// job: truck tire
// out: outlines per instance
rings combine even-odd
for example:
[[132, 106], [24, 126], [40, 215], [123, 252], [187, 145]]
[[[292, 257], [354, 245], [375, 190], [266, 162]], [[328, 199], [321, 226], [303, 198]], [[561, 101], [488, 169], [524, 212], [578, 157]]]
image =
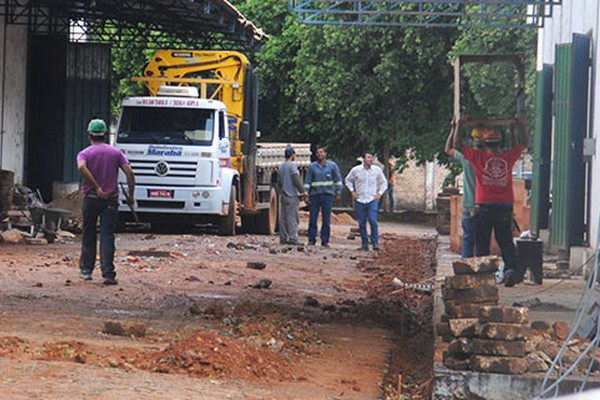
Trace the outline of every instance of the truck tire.
[[228, 215], [221, 218], [219, 222], [218, 233], [223, 236], [234, 236], [236, 232], [236, 225], [237, 209], [236, 205], [237, 193], [236, 187], [234, 184], [231, 189], [229, 205]]
[[241, 216], [242, 230], [243, 233], [253, 234], [256, 233], [256, 215], [245, 215]]
[[126, 228], [126, 222], [128, 222], [128, 219], [125, 215], [125, 213], [119, 212], [117, 218], [117, 220], [115, 226], [115, 233], [120, 233], [125, 232]]
[[278, 197], [277, 190], [272, 186], [270, 190], [269, 199], [269, 207], [260, 211], [260, 212], [256, 217], [256, 232], [260, 234], [271, 235], [275, 234], [277, 229], [278, 217]]

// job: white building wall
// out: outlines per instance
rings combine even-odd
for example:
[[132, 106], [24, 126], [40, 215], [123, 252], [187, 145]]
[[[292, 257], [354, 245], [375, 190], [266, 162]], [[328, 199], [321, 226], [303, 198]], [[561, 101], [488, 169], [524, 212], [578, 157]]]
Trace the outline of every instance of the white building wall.
[[435, 162], [427, 162], [419, 166], [415, 160], [409, 160], [404, 171], [396, 176], [396, 184], [394, 188], [395, 207], [395, 211], [402, 210], [429, 211], [435, 209], [436, 205], [435, 200], [438, 194], [442, 189], [444, 180], [451, 171]]
[[555, 52], [555, 45], [572, 42], [572, 33], [585, 34], [590, 34], [592, 46], [592, 81], [593, 87], [591, 92], [593, 109], [591, 111], [591, 137], [596, 138], [596, 146], [595, 155], [592, 159], [592, 170], [590, 194], [591, 198], [590, 223], [590, 244], [595, 247], [598, 240], [600, 219], [600, 99], [600, 58], [598, 34], [600, 27], [600, 0], [570, 0], [562, 2], [562, 6], [554, 8], [552, 18], [545, 21], [544, 28], [539, 30], [538, 37], [538, 55], [537, 64], [538, 70], [545, 64], [554, 64]]
[[23, 183], [25, 172], [25, 113], [27, 61], [27, 26], [8, 25], [5, 30], [4, 24], [0, 23], [0, 169], [15, 171], [15, 183]]

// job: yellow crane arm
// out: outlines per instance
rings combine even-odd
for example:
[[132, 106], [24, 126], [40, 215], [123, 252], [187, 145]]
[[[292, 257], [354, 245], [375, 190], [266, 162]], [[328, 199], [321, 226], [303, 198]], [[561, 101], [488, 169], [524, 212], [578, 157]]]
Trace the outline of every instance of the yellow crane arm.
[[234, 51], [188, 50], [156, 50], [143, 72], [143, 77], [132, 78], [132, 80], [144, 82], [152, 96], [156, 96], [159, 87], [167, 84], [181, 86], [199, 86], [201, 98], [221, 100], [226, 105], [228, 112], [233, 166], [241, 172], [243, 167], [242, 143], [239, 137], [240, 125], [244, 118], [244, 87], [246, 74], [250, 64], [246, 56], [241, 53]]

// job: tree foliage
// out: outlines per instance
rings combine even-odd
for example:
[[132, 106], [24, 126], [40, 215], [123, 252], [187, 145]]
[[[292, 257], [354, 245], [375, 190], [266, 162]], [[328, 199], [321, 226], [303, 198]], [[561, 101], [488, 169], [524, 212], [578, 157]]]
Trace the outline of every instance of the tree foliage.
[[[255, 57], [261, 76], [260, 121], [264, 139], [276, 141], [306, 141], [327, 146], [331, 155], [349, 161], [367, 149], [386, 159], [390, 154], [401, 158], [409, 148], [417, 160], [431, 160], [440, 153], [449, 130], [453, 104], [453, 58], [458, 54], [493, 54], [524, 53], [529, 63], [534, 63], [535, 35], [534, 30], [464, 29], [414, 27], [315, 26], [298, 24], [288, 10], [284, 0], [249, 0], [236, 6], [271, 36]], [[476, 112], [490, 116], [514, 111], [514, 88], [511, 84], [510, 70], [503, 75], [491, 69], [473, 68], [465, 72], [468, 78], [467, 97], [472, 100]], [[528, 90], [533, 83], [532, 69], [528, 68]]]
[[[411, 27], [317, 26], [300, 24], [289, 10], [287, 0], [238, 0], [233, 3], [245, 15], [271, 36], [265, 45], [249, 56], [260, 76], [260, 114], [259, 122], [263, 140], [312, 143], [326, 146], [331, 156], [343, 162], [351, 160], [365, 151], [372, 151], [384, 160], [390, 156], [403, 157], [408, 149], [417, 160], [432, 160], [441, 152], [450, 127], [453, 103], [453, 58], [458, 54], [488, 54], [524, 53], [528, 62], [528, 93], [532, 93], [535, 56], [535, 30], [473, 29]], [[514, 107], [514, 98], [504, 93], [514, 89], [507, 85], [508, 77], [491, 70], [471, 68], [465, 71], [468, 83], [466, 96], [476, 112], [489, 114], [510, 112]], [[131, 71], [141, 71], [150, 52], [142, 47], [114, 49], [114, 99], [118, 102], [122, 97], [143, 92], [141, 87], [130, 82]], [[528, 109], [532, 109], [533, 100], [531, 95]]]

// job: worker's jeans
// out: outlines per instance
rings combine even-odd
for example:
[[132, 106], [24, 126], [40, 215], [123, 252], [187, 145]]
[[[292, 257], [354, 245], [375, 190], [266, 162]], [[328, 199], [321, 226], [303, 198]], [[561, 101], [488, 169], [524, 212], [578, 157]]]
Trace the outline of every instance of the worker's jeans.
[[115, 237], [114, 233], [118, 214], [118, 202], [114, 199], [102, 199], [98, 197], [93, 193], [89, 193], [84, 199], [82, 208], [83, 220], [83, 226], [82, 247], [80, 261], [80, 269], [82, 273], [91, 274], [94, 268], [95, 264], [97, 249], [97, 222], [99, 216], [100, 218], [100, 264], [103, 278], [115, 278], [116, 274], [113, 262], [115, 250]]
[[323, 244], [328, 244], [330, 239], [330, 235], [331, 215], [333, 203], [333, 195], [329, 194], [310, 195], [310, 215], [308, 233], [308, 239], [310, 244], [314, 244], [316, 242], [317, 228], [317, 224], [320, 209], [322, 213], [322, 220], [320, 237]]
[[463, 209], [462, 225], [463, 235], [461, 253], [461, 258], [469, 258], [474, 256], [475, 238], [475, 217], [471, 217], [468, 213], [468, 210]]
[[486, 256], [490, 254], [490, 249], [491, 233], [493, 228], [496, 242], [500, 248], [505, 267], [505, 273], [510, 270], [517, 272], [517, 262], [516, 249], [513, 241], [512, 230], [513, 211], [512, 206], [492, 205], [483, 204], [478, 206], [478, 210], [476, 215], [475, 232], [475, 246], [477, 256]]
[[299, 207], [299, 196], [288, 196], [282, 193], [280, 197], [280, 222], [279, 226], [280, 236], [280, 242], [283, 244], [290, 242], [298, 242], [298, 227], [299, 217], [298, 213]]
[[368, 220], [370, 227], [370, 240], [374, 247], [378, 247], [378, 221], [377, 223], [378, 209], [379, 204], [377, 200], [372, 200], [371, 202], [367, 203], [356, 202], [356, 212], [359, 225], [359, 229], [361, 237], [361, 245], [363, 248], [368, 246], [369, 240], [366, 225]]

